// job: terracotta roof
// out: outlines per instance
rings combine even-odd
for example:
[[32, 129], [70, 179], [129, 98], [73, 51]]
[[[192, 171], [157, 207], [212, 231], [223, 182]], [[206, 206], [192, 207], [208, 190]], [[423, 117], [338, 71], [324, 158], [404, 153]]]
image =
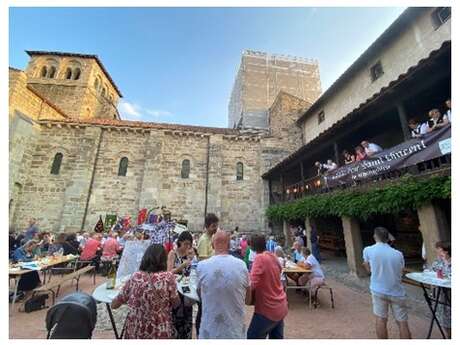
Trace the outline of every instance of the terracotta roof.
[[204, 132], [216, 134], [222, 134], [233, 135], [244, 134], [240, 130], [227, 128], [212, 127], [208, 127], [163, 123], [146, 122], [109, 119], [84, 119], [86, 120], [70, 118], [65, 120], [43, 119], [38, 122], [41, 123], [48, 123], [73, 124], [90, 125], [137, 128], [142, 129], [157, 129], [176, 130], [198, 132]]
[[73, 57], [82, 58], [95, 59], [98, 64], [113, 86], [121, 98], [122, 97], [123, 97], [120, 90], [118, 88], [108, 72], [107, 71], [97, 55], [91, 54], [70, 53], [66, 52], [46, 51], [34, 51], [26, 50], [26, 52], [29, 56], [40, 55], [49, 55], [62, 56]]
[[405, 72], [399, 75], [395, 80], [391, 81], [388, 85], [383, 87], [377, 92], [360, 104], [354, 109], [330, 127], [319, 134], [312, 140], [306, 144], [277, 164], [262, 175], [262, 178], [266, 178], [274, 172], [296, 159], [323, 140], [325, 136], [337, 129], [345, 123], [350, 121], [356, 117], [362, 109], [380, 97], [388, 91], [406, 79], [407, 77], [421, 68], [428, 62], [438, 56], [443, 52], [451, 49], [451, 40], [442, 43], [440, 48], [431, 52], [428, 57], [420, 60], [417, 64], [412, 66]]
[[56, 111], [64, 117], [69, 119], [69, 115], [68, 115], [61, 109], [58, 106], [51, 102], [44, 96], [39, 92], [32, 87], [28, 85], [25, 87], [38, 97], [45, 103], [47, 104]]
[[369, 46], [345, 72], [328, 88], [298, 120], [299, 124], [304, 121], [307, 117], [312, 116], [315, 112], [319, 111], [323, 103], [338, 90], [364, 66], [366, 66], [369, 61], [376, 53], [378, 51], [387, 45], [389, 41], [399, 34], [402, 30], [407, 30], [408, 25], [423, 12], [430, 9], [426, 7], [409, 7]]

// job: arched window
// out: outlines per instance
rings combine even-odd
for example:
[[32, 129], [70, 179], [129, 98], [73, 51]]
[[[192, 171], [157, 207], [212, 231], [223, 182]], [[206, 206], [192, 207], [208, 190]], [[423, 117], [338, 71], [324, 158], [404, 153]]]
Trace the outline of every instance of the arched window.
[[47, 67], [45, 66], [44, 65], [41, 69], [40, 76], [42, 77], [46, 77], [47, 73]]
[[181, 178], [185, 178], [183, 179], [189, 178], [190, 170], [190, 160], [186, 159], [182, 161], [181, 176]]
[[73, 80], [78, 80], [80, 78], [81, 72], [80, 68], [75, 68], [74, 71], [73, 76]]
[[71, 68], [68, 67], [66, 70], [65, 75], [65, 79], [66, 79], [70, 80], [72, 76], [72, 72]]
[[128, 163], [128, 158], [126, 157], [122, 157], [119, 163], [118, 176], [125, 176], [127, 175]]
[[106, 88], [104, 87], [103, 86], [101, 94], [104, 98], [106, 94]]
[[243, 180], [243, 163], [239, 162], [236, 165], [236, 180]]
[[56, 73], [56, 67], [52, 66], [50, 67], [49, 76], [47, 77], [51, 78], [54, 78]]
[[55, 175], [59, 175], [60, 170], [62, 162], [63, 156], [63, 154], [61, 153], [56, 153], [56, 154], [53, 161], [51, 169], [51, 174]]
[[99, 80], [97, 77], [94, 82], [94, 87], [97, 91], [99, 88]]

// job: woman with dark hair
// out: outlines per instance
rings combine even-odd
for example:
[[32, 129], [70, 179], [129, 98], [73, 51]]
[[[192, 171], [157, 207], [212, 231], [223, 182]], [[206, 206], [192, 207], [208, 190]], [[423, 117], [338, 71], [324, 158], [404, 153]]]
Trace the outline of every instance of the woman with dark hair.
[[[72, 254], [78, 254], [79, 252], [80, 243], [79, 242], [77, 239], [77, 235], [75, 233], [71, 233], [67, 235], [66, 241], [69, 245], [73, 247], [72, 252]], [[65, 255], [67, 254], [65, 253], [64, 253]], [[65, 252], [65, 247], [64, 250]]]
[[[191, 263], [194, 254], [192, 248], [193, 238], [189, 231], [183, 231], [176, 240], [177, 247], [175, 250], [171, 250], [168, 255], [167, 270], [175, 274], [182, 274], [189, 277], [191, 268]], [[191, 339], [192, 335], [192, 326], [193, 322], [192, 320], [193, 310], [192, 303], [182, 295], [179, 295], [180, 299], [180, 304], [177, 308], [173, 309], [173, 322], [176, 332], [176, 339]]]
[[[20, 262], [29, 262], [34, 260], [35, 256], [34, 252], [38, 246], [38, 240], [30, 240], [22, 246], [18, 248], [14, 251], [13, 257], [15, 261]], [[41, 283], [39, 275], [37, 271], [32, 271], [22, 275], [19, 281], [18, 286], [18, 291], [30, 291], [36, 288]]]
[[159, 339], [157, 338], [169, 339], [173, 337], [174, 332], [174, 328], [172, 320], [172, 309], [181, 303], [177, 291], [174, 273], [166, 271], [167, 265], [167, 255], [163, 246], [158, 244], [152, 244], [147, 249], [142, 259], [139, 271], [135, 272], [112, 302], [112, 308], [117, 309], [123, 304], [128, 304], [129, 308], [129, 312], [125, 324], [125, 330], [124, 337], [127, 339]]
[[[432, 269], [436, 272], [440, 271], [440, 274], [446, 279], [450, 279], [451, 275], [451, 243], [447, 241], [440, 241], [435, 244], [436, 251], [438, 258], [434, 261], [432, 265]], [[444, 332], [449, 340], [451, 337], [451, 309], [450, 305], [448, 305], [451, 299], [451, 291], [452, 290], [448, 289], [447, 296], [441, 292], [441, 296], [440, 303], [437, 310], [437, 317], [442, 327]]]
[[347, 165], [352, 163], [355, 162], [355, 156], [352, 154], [347, 151], [349, 150], [344, 150], [342, 154], [344, 159], [344, 164]]

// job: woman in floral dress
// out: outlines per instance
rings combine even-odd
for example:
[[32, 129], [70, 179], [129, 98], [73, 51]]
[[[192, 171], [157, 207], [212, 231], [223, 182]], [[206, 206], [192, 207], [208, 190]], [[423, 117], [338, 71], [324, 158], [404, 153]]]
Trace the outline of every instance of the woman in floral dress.
[[134, 273], [124, 286], [112, 303], [112, 308], [117, 309], [123, 304], [128, 304], [129, 308], [129, 312], [125, 324], [124, 337], [128, 339], [145, 339], [172, 338], [174, 334], [174, 329], [172, 319], [172, 309], [177, 306], [180, 302], [177, 291], [175, 277], [173, 273], [166, 271], [167, 256], [164, 247], [158, 244], [152, 244], [147, 249], [142, 259], [139, 271]]

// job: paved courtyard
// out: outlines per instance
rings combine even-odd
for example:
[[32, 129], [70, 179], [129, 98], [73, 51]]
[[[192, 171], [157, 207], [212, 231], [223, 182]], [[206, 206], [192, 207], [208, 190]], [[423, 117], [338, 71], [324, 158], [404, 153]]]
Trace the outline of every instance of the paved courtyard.
[[[289, 313], [285, 321], [285, 338], [320, 338], [324, 339], [335, 338], [375, 338], [374, 325], [374, 320], [372, 316], [370, 295], [362, 290], [350, 287], [332, 278], [328, 278], [328, 284], [334, 289], [335, 309], [330, 308], [328, 291], [323, 291], [320, 296], [320, 308], [309, 310], [304, 297], [289, 289], [288, 295], [289, 303]], [[18, 312], [16, 306], [9, 318], [9, 338], [35, 339], [46, 338], [45, 320], [47, 309], [30, 313]], [[414, 338], [425, 338], [429, 324], [428, 319], [411, 307], [409, 323]], [[92, 338], [114, 338], [104, 305], [98, 304], [98, 322]], [[92, 278], [86, 276], [81, 279], [80, 285], [82, 290], [91, 294], [95, 287], [92, 282]], [[389, 323], [389, 335], [392, 339], [398, 337], [397, 327], [391, 317]], [[61, 288], [60, 297], [74, 291], [74, 287], [68, 283]], [[121, 331], [123, 315], [126, 311], [120, 308], [114, 317], [118, 320], [118, 327]], [[249, 325], [254, 307], [247, 306], [246, 325]], [[96, 286], [104, 282], [106, 278], [98, 276]], [[433, 338], [441, 338], [439, 333], [436, 329], [433, 333]], [[422, 309], [428, 307], [421, 305]]]

